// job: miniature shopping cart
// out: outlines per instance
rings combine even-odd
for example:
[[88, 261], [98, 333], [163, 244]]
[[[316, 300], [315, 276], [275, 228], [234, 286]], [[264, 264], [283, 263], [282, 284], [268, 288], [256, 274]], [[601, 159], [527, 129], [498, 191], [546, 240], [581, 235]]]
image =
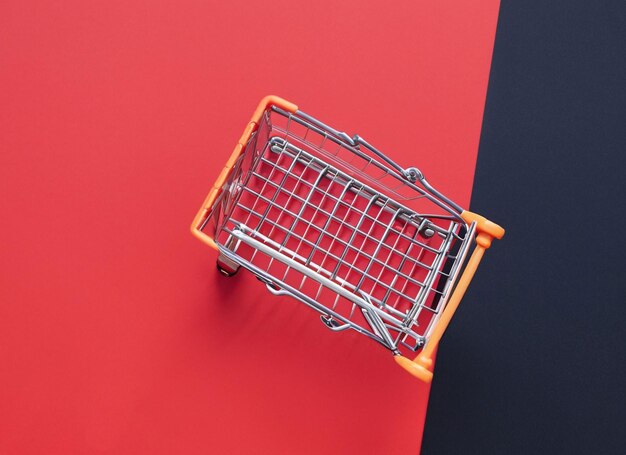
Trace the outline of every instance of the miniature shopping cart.
[[[217, 266], [221, 273], [231, 277], [241, 266], [256, 275], [272, 294], [292, 296], [320, 313], [321, 321], [332, 331], [354, 330], [390, 349], [399, 364], [415, 376], [427, 382], [432, 379], [432, 356], [475, 272], [484, 252], [495, 238], [500, 239], [505, 231], [483, 217], [463, 209], [432, 187], [417, 168], [402, 168], [359, 136], [350, 136], [334, 129], [300, 110], [294, 104], [270, 95], [261, 102], [192, 224], [192, 234], [219, 252]], [[402, 355], [420, 351], [413, 361]]]

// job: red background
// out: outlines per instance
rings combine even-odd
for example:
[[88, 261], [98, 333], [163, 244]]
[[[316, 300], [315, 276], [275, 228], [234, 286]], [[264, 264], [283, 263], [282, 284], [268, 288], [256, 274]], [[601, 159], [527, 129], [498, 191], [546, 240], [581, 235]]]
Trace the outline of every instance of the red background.
[[252, 276], [242, 273], [228, 280], [215, 272], [215, 254], [190, 235], [188, 226], [260, 98], [270, 93], [285, 97], [332, 126], [359, 134], [403, 164], [419, 166], [431, 181], [463, 205], [469, 201], [498, 8], [498, 1], [306, 2], [119, 1], [87, 2], [74, 0], [56, 3], [28, 1], [3, 2], [0, 7], [0, 425], [1, 454], [60, 453], [303, 453], [417, 453], [420, 443], [429, 389], [397, 367], [388, 352], [355, 333], [330, 334], [314, 313], [291, 299], [271, 297]]

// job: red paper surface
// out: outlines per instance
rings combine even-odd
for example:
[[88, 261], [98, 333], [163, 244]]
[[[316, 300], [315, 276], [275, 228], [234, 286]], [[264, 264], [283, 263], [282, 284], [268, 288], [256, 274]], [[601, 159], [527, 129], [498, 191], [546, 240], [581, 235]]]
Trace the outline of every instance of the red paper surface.
[[246, 272], [226, 280], [215, 271], [215, 254], [189, 234], [189, 225], [261, 96], [272, 93], [290, 100], [330, 125], [362, 136], [402, 164], [418, 166], [436, 186], [463, 205], [469, 201], [498, 9], [498, 1], [308, 2], [218, 2], [196, 1], [85, 2], [72, 0], [58, 3], [27, 1], [3, 2], [0, 6], [0, 366], [0, 454], [78, 453], [285, 454], [418, 453], [429, 389], [397, 367], [389, 352], [355, 333], [329, 333], [315, 313], [292, 299], [273, 297]]

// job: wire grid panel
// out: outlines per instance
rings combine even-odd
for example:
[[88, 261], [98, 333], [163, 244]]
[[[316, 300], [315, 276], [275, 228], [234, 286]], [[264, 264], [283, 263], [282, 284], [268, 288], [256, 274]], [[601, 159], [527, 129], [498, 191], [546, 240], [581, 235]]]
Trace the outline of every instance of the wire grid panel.
[[401, 346], [415, 351], [420, 347], [442, 308], [466, 249], [469, 237], [466, 226], [460, 219], [442, 208], [432, 196], [409, 186], [405, 180], [372, 157], [351, 148], [328, 131], [274, 108], [264, 115], [259, 129], [240, 158], [222, 194], [220, 214], [214, 216], [217, 242], [221, 250], [277, 288], [291, 290], [291, 294], [307, 302], [322, 313], [328, 326], [335, 330], [354, 328], [395, 351]]

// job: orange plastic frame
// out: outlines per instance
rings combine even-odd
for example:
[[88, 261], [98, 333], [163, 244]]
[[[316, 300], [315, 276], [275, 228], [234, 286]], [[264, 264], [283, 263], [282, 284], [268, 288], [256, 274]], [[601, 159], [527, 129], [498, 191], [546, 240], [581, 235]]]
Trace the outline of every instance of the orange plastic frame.
[[[400, 355], [395, 356], [396, 362], [414, 376], [427, 383], [432, 381], [433, 374], [432, 370], [434, 353], [473, 277], [486, 249], [490, 247], [493, 240], [502, 238], [505, 232], [503, 228], [481, 216], [465, 210], [460, 216], [468, 224], [476, 223], [476, 246], [446, 306], [422, 350], [413, 360]], [[296, 105], [276, 96], [267, 96], [261, 101], [244, 131], [225, 166], [222, 170], [193, 221], [191, 228], [192, 234], [217, 251], [218, 247], [213, 238], [200, 230], [200, 226], [204, 223], [215, 200], [221, 192], [224, 183], [251, 136], [257, 128], [262, 115], [269, 105], [273, 105], [294, 114], [298, 109]]]

